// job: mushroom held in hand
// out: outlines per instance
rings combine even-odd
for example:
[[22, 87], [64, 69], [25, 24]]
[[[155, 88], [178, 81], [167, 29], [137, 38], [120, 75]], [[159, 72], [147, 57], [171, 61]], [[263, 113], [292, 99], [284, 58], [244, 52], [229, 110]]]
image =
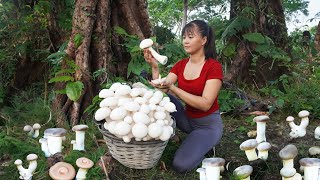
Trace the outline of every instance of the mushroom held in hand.
[[76, 164], [79, 168], [78, 173], [77, 171], [76, 179], [79, 180], [84, 180], [86, 179], [86, 175], [88, 171], [88, 169], [90, 169], [94, 164], [90, 159], [83, 157], [81, 158], [80, 158], [76, 160]]
[[253, 171], [253, 170], [252, 166], [248, 165], [244, 165], [242, 166], [241, 166], [237, 168], [233, 171], [233, 173], [237, 179], [242, 180], [250, 180], [250, 176]]
[[75, 176], [76, 173], [74, 168], [71, 164], [64, 162], [59, 162], [57, 163], [51, 167], [49, 171], [49, 175], [52, 179], [57, 180], [73, 180]]
[[258, 145], [257, 140], [255, 139], [250, 139], [245, 141], [240, 145], [240, 149], [245, 151], [245, 153], [247, 157], [248, 161], [253, 161], [258, 159], [258, 158], [257, 154], [255, 150]]
[[270, 119], [269, 117], [265, 115], [260, 115], [262, 116], [257, 116], [252, 120], [257, 123], [257, 135], [256, 137], [257, 143], [265, 142], [266, 140], [265, 132], [266, 128], [266, 122]]
[[85, 144], [84, 146], [85, 136], [85, 132], [88, 128], [88, 126], [86, 125], [77, 125], [73, 127], [72, 130], [76, 132], [76, 137], [75, 144], [73, 144], [73, 150], [78, 150], [80, 151], [85, 150]]
[[153, 43], [152, 39], [146, 39], [142, 40], [139, 46], [141, 49], [145, 49], [148, 48], [154, 58], [163, 65], [165, 65], [167, 62], [168, 58], [165, 56], [158, 54], [152, 47]]
[[279, 152], [279, 155], [283, 162], [283, 167], [295, 168], [294, 167], [294, 159], [297, 155], [298, 154], [298, 150], [295, 145], [290, 144], [286, 146]]

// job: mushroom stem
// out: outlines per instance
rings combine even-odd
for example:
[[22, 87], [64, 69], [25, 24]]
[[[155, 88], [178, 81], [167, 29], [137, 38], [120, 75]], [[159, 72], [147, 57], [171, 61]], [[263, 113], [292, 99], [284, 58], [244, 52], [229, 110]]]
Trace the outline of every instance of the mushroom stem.
[[205, 172], [206, 176], [206, 179], [211, 180], [220, 180], [220, 167], [218, 166], [214, 167], [212, 166], [208, 166], [205, 168], [206, 174]]
[[37, 166], [37, 160], [31, 160], [30, 162], [29, 160], [29, 165], [27, 170], [31, 173], [29, 174], [34, 174], [32, 173], [36, 170]]
[[267, 160], [268, 156], [268, 150], [264, 150], [266, 151], [258, 151], [258, 158], [265, 160]]
[[151, 47], [147, 48], [149, 49], [153, 57], [163, 65], [167, 63], [168, 58], [165, 56], [159, 54]]
[[47, 138], [48, 144], [48, 148], [49, 154], [51, 154], [52, 155], [62, 151], [62, 137], [60, 137], [48, 136]]
[[84, 145], [85, 135], [85, 131], [76, 131], [76, 145], [75, 143], [76, 148], [73, 150], [80, 150], [78, 151], [85, 150]]
[[258, 144], [259, 143], [266, 141], [265, 131], [266, 127], [266, 122], [257, 122], [257, 134], [256, 138]]
[[319, 166], [315, 166], [309, 167], [305, 166], [304, 169], [304, 180], [312, 180], [316, 178], [317, 180], [319, 176]]
[[205, 168], [198, 168], [197, 171], [199, 174], [199, 180], [207, 180], [206, 177]]
[[85, 180], [86, 178], [86, 176], [88, 169], [80, 168], [79, 169], [76, 176], [76, 180]]
[[307, 127], [309, 123], [309, 118], [307, 117], [309, 116], [305, 117], [302, 118], [300, 123], [300, 127], [302, 127], [306, 128]]
[[41, 145], [41, 150], [45, 153], [45, 157], [49, 157], [51, 154], [49, 152], [47, 139], [46, 138], [43, 138], [39, 139], [39, 141]]
[[248, 161], [253, 161], [257, 159], [258, 159], [257, 153], [256, 152], [254, 147], [253, 149], [245, 150], [245, 153], [248, 159]]
[[293, 159], [289, 159], [287, 160], [283, 160], [283, 167], [294, 168], [294, 163]]

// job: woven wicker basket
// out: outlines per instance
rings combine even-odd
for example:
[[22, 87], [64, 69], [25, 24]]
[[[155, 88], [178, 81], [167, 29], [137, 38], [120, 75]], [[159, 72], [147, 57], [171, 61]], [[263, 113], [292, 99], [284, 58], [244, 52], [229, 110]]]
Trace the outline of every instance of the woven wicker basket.
[[99, 130], [103, 135], [103, 137], [113, 158], [114, 158], [122, 164], [127, 167], [135, 169], [146, 169], [154, 167], [158, 162], [161, 157], [164, 150], [168, 142], [168, 141], [155, 140], [143, 141], [135, 141], [133, 138], [130, 143], [126, 143], [121, 139], [113, 135], [103, 128], [103, 125], [98, 125]]

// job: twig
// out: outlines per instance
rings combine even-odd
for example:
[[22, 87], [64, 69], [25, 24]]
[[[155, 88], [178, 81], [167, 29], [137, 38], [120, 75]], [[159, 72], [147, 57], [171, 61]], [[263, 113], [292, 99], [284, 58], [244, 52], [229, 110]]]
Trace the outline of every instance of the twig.
[[104, 159], [102, 155], [100, 158], [100, 159], [102, 163], [103, 170], [106, 176], [106, 180], [110, 180], [110, 178], [109, 178], [107, 170], [104, 163]]
[[47, 122], [41, 125], [41, 127], [45, 125], [51, 121], [52, 119], [52, 112], [50, 110], [49, 118]]

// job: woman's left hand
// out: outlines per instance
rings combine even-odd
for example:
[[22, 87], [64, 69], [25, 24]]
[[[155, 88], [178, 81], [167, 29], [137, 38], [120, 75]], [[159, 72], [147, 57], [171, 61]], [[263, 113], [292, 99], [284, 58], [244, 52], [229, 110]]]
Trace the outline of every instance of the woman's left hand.
[[174, 86], [173, 83], [165, 81], [165, 82], [159, 84], [155, 84], [151, 82], [150, 83], [152, 86], [158, 89], [159, 89], [164, 92], [170, 90], [171, 87]]

